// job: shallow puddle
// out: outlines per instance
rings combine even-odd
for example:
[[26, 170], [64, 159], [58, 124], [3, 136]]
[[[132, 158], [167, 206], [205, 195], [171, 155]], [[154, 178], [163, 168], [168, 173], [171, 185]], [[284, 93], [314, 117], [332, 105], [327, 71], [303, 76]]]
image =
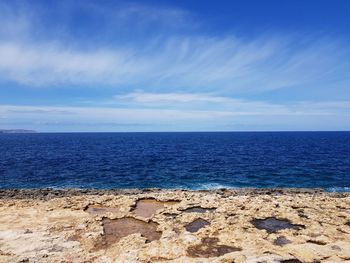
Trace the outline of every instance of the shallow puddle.
[[305, 226], [296, 224], [292, 224], [288, 219], [278, 219], [274, 217], [267, 217], [269, 218], [261, 219], [253, 219], [251, 222], [256, 228], [265, 230], [269, 233], [275, 233], [281, 230], [286, 229], [291, 229], [300, 230], [301, 228], [305, 228]]
[[154, 222], [150, 221], [151, 222], [146, 222], [130, 217], [126, 217], [118, 219], [113, 219], [103, 218], [103, 230], [104, 246], [108, 246], [118, 241], [122, 238], [135, 233], [140, 233], [144, 237], [150, 242], [155, 240], [159, 240], [163, 232], [157, 231], [158, 224]]
[[291, 243], [292, 242], [283, 236], [281, 236], [277, 238], [274, 241], [274, 245], [281, 246], [283, 246]]
[[188, 247], [187, 252], [187, 256], [195, 258], [219, 257], [225, 254], [238, 251], [242, 251], [241, 250], [240, 248], [224, 245], [220, 245], [218, 244], [219, 240], [218, 238], [212, 238], [208, 237], [202, 239], [201, 244], [196, 245]]
[[205, 228], [203, 227], [207, 226], [211, 224], [207, 221], [203, 219], [199, 218], [200, 219], [197, 219], [190, 223], [185, 226], [185, 229], [189, 232], [193, 233], [196, 232], [202, 228]]
[[279, 262], [281, 263], [303, 263], [297, 259], [286, 259], [288, 260], [283, 260]]
[[211, 212], [216, 210], [216, 208], [203, 208], [199, 206], [195, 206], [197, 207], [191, 207], [184, 210], [183, 211], [183, 212], [188, 213], [202, 213]]
[[119, 210], [120, 209], [111, 207], [95, 206], [89, 206], [83, 210], [88, 213], [94, 215], [105, 214], [109, 212], [114, 213], [119, 212]]
[[142, 199], [138, 200], [134, 209], [132, 210], [134, 214], [145, 218], [149, 218], [153, 216], [157, 211], [158, 210], [164, 208], [165, 206], [169, 206], [174, 205], [180, 202], [181, 201], [159, 201], [153, 198], [148, 198], [150, 199]]

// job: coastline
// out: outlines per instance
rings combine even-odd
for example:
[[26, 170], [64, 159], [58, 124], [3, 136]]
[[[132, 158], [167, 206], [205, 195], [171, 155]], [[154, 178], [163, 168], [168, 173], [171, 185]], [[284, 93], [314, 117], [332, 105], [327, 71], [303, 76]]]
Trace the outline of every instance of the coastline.
[[235, 196], [244, 195], [291, 195], [296, 194], [319, 195], [323, 195], [335, 197], [345, 197], [350, 196], [350, 191], [330, 192], [320, 188], [229, 188], [207, 189], [200, 190], [178, 189], [148, 188], [131, 188], [109, 189], [85, 188], [13, 188], [9, 189], [0, 189], [0, 199], [30, 199], [49, 200], [53, 198], [68, 197], [90, 195], [130, 195], [152, 193], [156, 194], [170, 192], [193, 192], [217, 194], [226, 196], [231, 195]]
[[90, 189], [0, 189], [0, 262], [70, 262], [234, 262], [348, 262], [350, 258], [350, 192], [326, 192], [321, 189], [295, 189], [289, 188], [271, 189], [243, 188], [241, 189], [187, 190], [165, 189], [116, 189], [112, 190]]

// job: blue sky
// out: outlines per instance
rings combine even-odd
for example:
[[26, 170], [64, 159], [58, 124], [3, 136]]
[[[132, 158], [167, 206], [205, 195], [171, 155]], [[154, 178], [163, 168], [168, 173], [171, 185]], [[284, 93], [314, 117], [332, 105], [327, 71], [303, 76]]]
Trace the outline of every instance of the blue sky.
[[105, 1], [4, 1], [0, 2], [0, 128], [23, 128], [41, 131], [208, 131], [324, 130], [350, 130], [350, 1], [295, 0], [277, 1]]

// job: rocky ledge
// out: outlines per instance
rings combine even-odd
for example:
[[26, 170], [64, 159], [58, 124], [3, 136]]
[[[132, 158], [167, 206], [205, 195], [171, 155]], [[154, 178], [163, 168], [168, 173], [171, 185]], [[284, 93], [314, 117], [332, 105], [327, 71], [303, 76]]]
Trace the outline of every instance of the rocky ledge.
[[294, 189], [259, 189], [196, 191], [150, 189], [146, 190], [79, 190], [75, 189], [59, 190], [48, 189], [22, 190], [0, 190], [0, 262], [203, 262], [280, 262], [284, 263], [303, 262], [350, 262], [350, 193], [327, 193], [320, 190]]

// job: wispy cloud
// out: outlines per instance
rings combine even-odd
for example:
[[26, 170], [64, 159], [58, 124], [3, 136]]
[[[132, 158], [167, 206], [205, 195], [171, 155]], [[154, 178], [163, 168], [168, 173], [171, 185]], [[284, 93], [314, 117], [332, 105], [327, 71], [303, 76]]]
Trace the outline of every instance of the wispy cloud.
[[[28, 2], [15, 0], [10, 2], [0, 2], [0, 15], [1, 19], [0, 28], [0, 38], [28, 40], [32, 41], [46, 39], [65, 41], [84, 42], [84, 47], [88, 47], [91, 43], [102, 42], [107, 44], [116, 41], [131, 40], [137, 37], [152, 37], [164, 33], [173, 33], [180, 29], [183, 31], [185, 28], [188, 30], [195, 28], [197, 24], [187, 11], [179, 8], [156, 5], [143, 5], [135, 2], [109, 1], [102, 4], [98, 1], [83, 1], [83, 0], [71, 1], [62, 0], [51, 4], [44, 5], [39, 1], [34, 1]], [[84, 20], [84, 26], [76, 26], [73, 19], [78, 15]], [[90, 34], [92, 29], [95, 34]]]
[[[150, 91], [163, 91], [180, 90], [224, 93], [224, 94], [237, 92], [244, 93], [264, 91], [303, 85], [317, 85], [321, 88], [329, 82], [342, 81], [343, 85], [350, 85], [350, 77], [344, 74], [350, 67], [350, 50], [347, 45], [337, 40], [327, 38], [317, 37], [306, 40], [295, 35], [265, 35], [243, 40], [232, 35], [214, 37], [184, 30], [186, 26], [193, 23], [189, 14], [181, 9], [169, 8], [156, 8], [151, 6], [133, 5], [119, 5], [108, 8], [98, 5], [77, 3], [68, 7], [63, 6], [61, 12], [69, 13], [76, 8], [90, 16], [94, 15], [109, 24], [101, 27], [103, 34], [99, 39], [108, 39], [110, 34], [119, 40], [111, 45], [97, 41], [92, 47], [88, 40], [86, 45], [80, 41], [86, 41], [84, 37], [77, 39], [65, 19], [62, 23], [62, 28], [59, 32], [55, 25], [50, 25], [58, 32], [59, 38], [55, 38], [53, 34], [48, 33], [49, 37], [33, 37], [41, 34], [34, 28], [43, 22], [24, 11], [16, 12], [1, 8], [11, 14], [2, 19], [0, 46], [0, 81], [10, 81], [29, 86], [42, 86], [83, 85], [90, 87], [110, 86], [117, 90], [127, 87], [140, 88]], [[127, 38], [141, 31], [150, 32], [147, 27], [154, 22], [157, 34], [142, 35], [141, 39], [133, 41]], [[159, 25], [165, 26], [167, 30], [175, 26], [181, 28], [183, 32], [160, 30]], [[119, 28], [124, 30], [127, 25], [127, 37], [117, 37]], [[27, 37], [19, 38], [5, 32], [19, 32]], [[15, 19], [21, 22], [16, 24]], [[81, 36], [86, 33], [79, 32]]]
[[226, 102], [232, 100], [224, 97], [212, 96], [208, 94], [203, 94], [181, 93], [153, 93], [137, 92], [133, 92], [128, 94], [122, 95], [116, 95], [115, 98], [118, 101], [123, 101], [137, 103], [145, 104], [152, 103], [150, 104], [167, 103], [165, 104], [174, 103], [181, 103], [204, 102]]
[[200, 110], [209, 109], [227, 113], [227, 116], [248, 115], [260, 116], [277, 115], [324, 115], [343, 114], [350, 115], [350, 101], [328, 101], [324, 102], [306, 101], [300, 101], [281, 104], [263, 101], [238, 99], [230, 97], [216, 96], [212, 94], [200, 93], [148, 93], [140, 91], [127, 94], [114, 96], [114, 100], [110, 100], [107, 104], [120, 104], [129, 107], [166, 108], [170, 108]]
[[[0, 42], [0, 80], [13, 81], [21, 84], [33, 86], [68, 85], [114, 85], [117, 90], [119, 86], [144, 86], [144, 89], [201, 89], [208, 91], [263, 91], [301, 85], [322, 85], [323, 80], [344, 81], [344, 72], [348, 67], [350, 63], [342, 57], [344, 48], [332, 43], [310, 43], [296, 50], [290, 49], [283, 41], [264, 39], [260, 39], [248, 42], [232, 38], [218, 39], [210, 39], [202, 37], [172, 38], [153, 46], [147, 46], [137, 49], [118, 47], [108, 48], [100, 47], [93, 51], [80, 51], [76, 49], [62, 46], [58, 43], [34, 43]], [[350, 77], [346, 81], [350, 83]]]
[[[213, 96], [206, 94], [149, 94], [133, 93], [123, 96], [116, 97], [117, 101], [121, 99], [125, 103], [124, 107], [65, 107], [43, 106], [26, 106], [6, 105], [0, 106], [0, 124], [15, 125], [19, 123], [27, 123], [30, 128], [38, 128], [44, 130], [50, 129], [50, 125], [61, 125], [62, 128], [71, 129], [77, 126], [84, 127], [107, 127], [112, 130], [118, 130], [127, 126], [136, 131], [140, 126], [151, 127], [155, 130], [241, 130], [246, 128], [267, 130], [278, 122], [282, 130], [291, 128], [296, 129], [315, 129], [328, 130], [329, 124], [337, 120], [340, 124], [341, 129], [350, 129], [349, 123], [345, 121], [350, 117], [350, 101], [332, 102], [299, 102], [283, 105], [258, 101], [249, 101]], [[163, 104], [166, 100], [167, 107], [157, 108], [158, 104]], [[211, 110], [204, 106], [209, 103], [213, 104]], [[293, 120], [293, 125], [289, 126], [289, 120]]]
[[152, 130], [172, 130], [193, 129], [193, 124], [204, 125], [211, 120], [228, 118], [234, 114], [223, 111], [207, 111], [185, 110], [161, 109], [119, 108], [72, 107], [34, 106], [1, 105], [0, 108], [0, 126], [14, 127], [22, 125], [43, 131], [50, 131], [53, 127], [55, 131], [58, 124], [61, 130], [80, 130], [76, 127], [83, 127], [82, 129], [89, 127], [97, 131], [101, 128], [116, 130], [129, 126], [131, 130], [136, 130], [142, 126], [148, 127]]
[[[188, 12], [179, 8], [111, 2], [105, 5], [83, 1], [62, 1], [53, 9], [44, 9], [36, 5], [12, 5], [0, 3], [0, 92], [5, 89], [8, 95], [12, 86], [19, 89], [45, 93], [58, 106], [12, 105], [0, 105], [0, 125], [19, 125], [24, 123], [47, 130], [50, 124], [56, 127], [70, 126], [89, 127], [98, 126], [121, 127], [142, 125], [167, 130], [181, 129], [196, 130], [250, 129], [278, 127], [291, 128], [304, 127], [324, 129], [335, 119], [343, 130], [350, 112], [349, 97], [344, 95], [344, 101], [336, 101], [326, 96], [349, 90], [350, 82], [350, 49], [348, 43], [338, 38], [285, 32], [279, 34], [269, 33], [240, 38], [232, 33], [214, 35], [203, 30], [202, 25]], [[301, 93], [310, 90], [323, 95], [323, 101], [314, 100], [311, 92], [301, 100], [282, 99], [280, 91]], [[72, 26], [74, 15], [77, 11], [86, 21], [83, 26]], [[71, 97], [73, 93], [89, 102], [79, 108]], [[63, 89], [68, 99], [55, 100], [50, 92], [57, 93]], [[260, 93], [267, 96], [274, 92], [270, 99], [259, 98]]]

